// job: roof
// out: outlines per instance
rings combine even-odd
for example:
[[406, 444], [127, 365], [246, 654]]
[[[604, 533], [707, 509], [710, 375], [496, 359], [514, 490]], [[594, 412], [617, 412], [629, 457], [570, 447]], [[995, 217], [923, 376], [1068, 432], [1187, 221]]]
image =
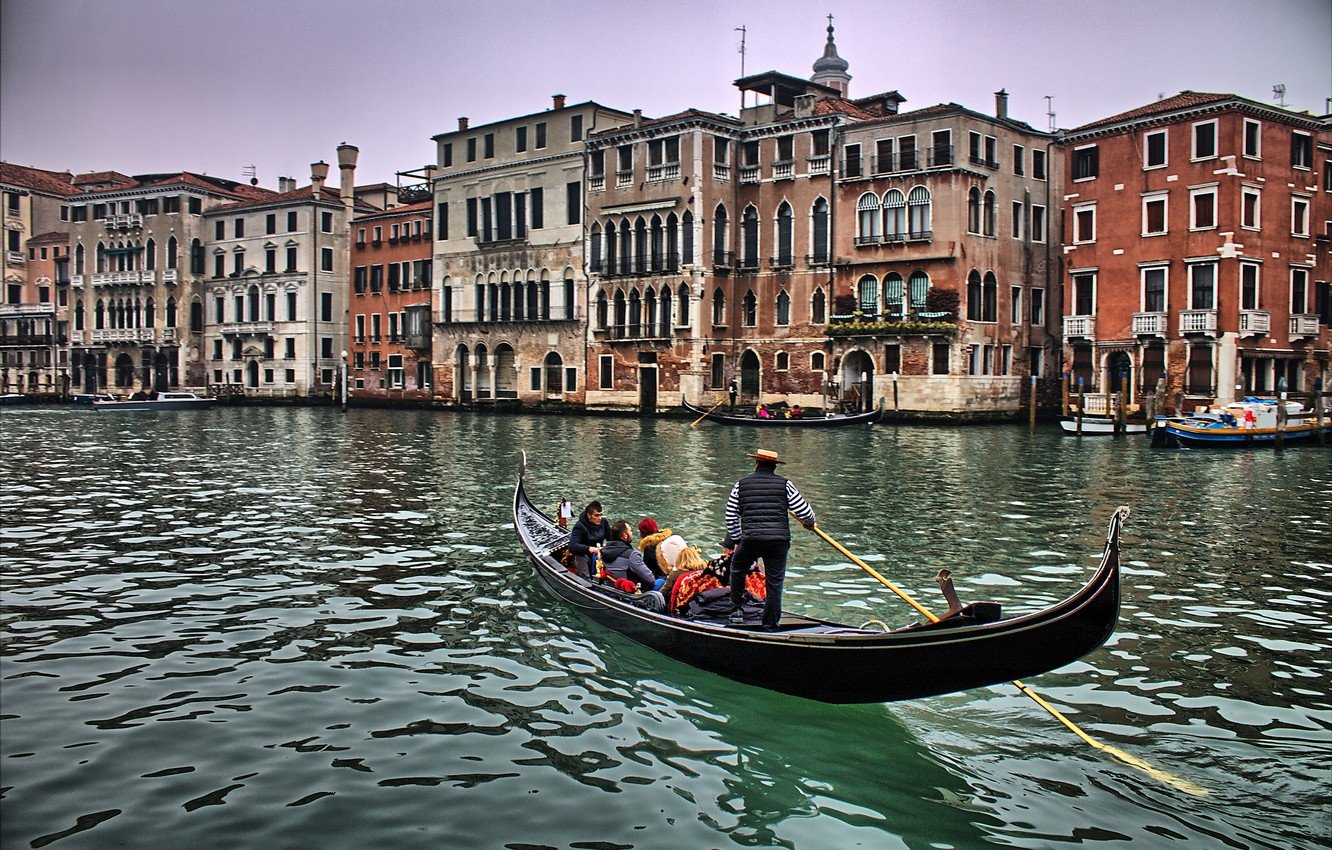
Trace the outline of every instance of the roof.
[[432, 136], [432, 141], [437, 141], [474, 133], [480, 130], [510, 123], [516, 122], [569, 112], [578, 109], [583, 109], [588, 107], [629, 118], [631, 113], [588, 100], [556, 108], [549, 108], [539, 111], [522, 115], [499, 119], [481, 124], [470, 125], [465, 129], [457, 129], [443, 132]]
[[753, 91], [769, 94], [778, 105], [792, 106], [795, 97], [807, 94], [829, 94], [840, 97], [840, 90], [809, 80], [771, 70], [762, 73], [745, 76], [734, 81], [734, 85], [742, 91]]
[[[312, 185], [307, 185], [285, 193], [279, 193], [268, 190], [262, 190], [265, 194], [256, 198], [252, 198], [211, 208], [205, 211], [209, 215], [222, 212], [230, 212], [244, 209], [304, 203], [327, 203], [340, 205], [342, 201], [340, 193], [337, 187], [325, 184], [318, 201], [314, 198]], [[359, 205], [367, 211], [375, 209], [367, 205]]]
[[881, 116], [877, 113], [869, 111], [850, 101], [835, 99], [825, 99], [814, 102], [814, 114], [820, 116], [841, 114], [857, 120], [870, 120]]
[[655, 127], [697, 120], [721, 123], [737, 128], [741, 126], [741, 122], [732, 116], [701, 110], [694, 108], [690, 108], [680, 112], [654, 119], [643, 119], [639, 125], [627, 124], [609, 128], [589, 133], [589, 137], [603, 137], [619, 134], [637, 132]]
[[429, 213], [433, 212], [433, 200], [428, 200], [402, 205], [384, 210], [378, 210], [357, 215], [354, 221], [364, 221], [374, 219], [386, 219], [401, 215], [411, 215], [422, 212]]
[[[114, 171], [101, 171], [74, 175], [73, 185], [82, 192], [88, 192], [105, 191], [117, 188], [127, 188], [135, 184], [135, 180], [127, 175]], [[100, 190], [96, 187], [106, 184], [107, 188]]]
[[1083, 125], [1070, 131], [1075, 133], [1096, 128], [1135, 120], [1161, 114], [1208, 105], [1229, 100], [1236, 99], [1235, 95], [1219, 93], [1205, 93], [1186, 90], [1179, 94], [1106, 118]]
[[8, 185], [17, 186], [44, 193], [61, 196], [68, 196], [76, 193], [72, 183], [74, 177], [69, 171], [57, 172], [5, 162], [0, 162], [0, 181]]
[[27, 244], [36, 244], [63, 243], [69, 241], [69, 233], [60, 231], [52, 231], [33, 236], [27, 240]]

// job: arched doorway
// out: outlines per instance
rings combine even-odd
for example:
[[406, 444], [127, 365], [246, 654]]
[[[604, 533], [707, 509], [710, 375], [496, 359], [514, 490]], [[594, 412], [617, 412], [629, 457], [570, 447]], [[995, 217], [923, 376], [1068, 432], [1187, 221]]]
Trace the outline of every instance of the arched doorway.
[[756, 403], [760, 397], [761, 387], [760, 362], [756, 353], [751, 349], [745, 351], [740, 358], [740, 400], [744, 403]]
[[98, 391], [98, 362], [96, 356], [90, 352], [83, 357], [83, 391], [88, 394], [96, 394]]
[[454, 385], [456, 397], [459, 402], [470, 402], [472, 398], [471, 385], [471, 372], [469, 360], [469, 351], [466, 345], [461, 345], [457, 348], [454, 367], [455, 375]]
[[544, 394], [547, 399], [557, 400], [562, 398], [562, 374], [563, 368], [562, 359], [559, 353], [552, 351], [547, 354], [544, 360]]
[[1124, 351], [1116, 351], [1109, 354], [1105, 361], [1105, 386], [1108, 393], [1122, 393], [1122, 403], [1127, 404], [1133, 402], [1133, 368], [1132, 361], [1128, 353]]
[[133, 386], [134, 380], [134, 365], [133, 358], [127, 353], [122, 353], [115, 359], [115, 385], [119, 388], [129, 388]]
[[850, 412], [866, 411], [873, 407], [873, 388], [874, 366], [872, 358], [864, 351], [856, 350], [847, 354], [843, 359], [841, 366], [840, 382], [843, 402]]
[[247, 380], [247, 386], [254, 389], [259, 388], [259, 361], [251, 359], [246, 366]]
[[153, 389], [157, 392], [164, 392], [168, 390], [170, 386], [169, 363], [167, 355], [163, 352], [159, 351], [154, 355], [153, 362]]

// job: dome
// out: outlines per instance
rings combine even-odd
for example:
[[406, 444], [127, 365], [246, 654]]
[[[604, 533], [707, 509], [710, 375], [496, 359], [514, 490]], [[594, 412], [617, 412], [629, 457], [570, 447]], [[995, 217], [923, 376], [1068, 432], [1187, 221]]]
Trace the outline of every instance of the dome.
[[827, 73], [845, 73], [849, 67], [849, 63], [838, 55], [837, 48], [834, 41], [834, 28], [830, 21], [827, 30], [827, 41], [823, 54], [813, 65], [813, 69], [816, 74]]

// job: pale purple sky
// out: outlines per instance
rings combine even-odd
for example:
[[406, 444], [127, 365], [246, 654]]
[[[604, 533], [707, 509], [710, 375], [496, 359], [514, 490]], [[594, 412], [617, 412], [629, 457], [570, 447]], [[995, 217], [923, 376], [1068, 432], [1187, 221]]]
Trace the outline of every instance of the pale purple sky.
[[252, 164], [262, 185], [274, 188], [279, 174], [307, 182], [311, 161], [335, 162], [336, 145], [347, 140], [361, 149], [357, 182], [394, 181], [394, 173], [433, 161], [432, 135], [455, 129], [457, 116], [469, 116], [473, 125], [547, 109], [554, 92], [656, 117], [692, 107], [735, 114], [740, 100], [731, 82], [740, 75], [739, 25], [748, 27], [746, 73], [774, 70], [805, 77], [823, 50], [827, 12], [834, 13], [839, 54], [850, 63], [852, 97], [896, 89], [908, 98], [903, 110], [952, 101], [982, 112], [992, 112], [995, 89], [1010, 92], [1010, 116], [1046, 129], [1046, 95], [1052, 96], [1058, 127], [1071, 128], [1187, 89], [1233, 93], [1273, 103], [1272, 85], [1284, 82], [1288, 107], [1325, 115], [1332, 90], [1332, 4], [1325, 0], [895, 0], [755, 3], [737, 0], [460, 2], [428, 0], [7, 0], [0, 5], [0, 158], [41, 168], [133, 173], [190, 170], [238, 180]]

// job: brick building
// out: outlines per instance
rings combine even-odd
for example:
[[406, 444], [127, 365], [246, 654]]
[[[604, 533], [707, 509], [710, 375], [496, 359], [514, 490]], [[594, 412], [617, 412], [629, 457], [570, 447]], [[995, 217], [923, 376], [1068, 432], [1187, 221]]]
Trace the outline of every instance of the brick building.
[[[1328, 220], [1328, 126], [1325, 120], [1232, 95], [1189, 91], [1069, 131], [1061, 142], [1066, 153], [1064, 352], [1074, 378], [1096, 393], [1123, 392], [1129, 405], [1139, 403], [1163, 379], [1168, 405], [1182, 392], [1186, 406], [1252, 394], [1311, 390], [1319, 377], [1326, 383], [1329, 367]], [[1319, 209], [1324, 211], [1321, 236], [1315, 228]]]

